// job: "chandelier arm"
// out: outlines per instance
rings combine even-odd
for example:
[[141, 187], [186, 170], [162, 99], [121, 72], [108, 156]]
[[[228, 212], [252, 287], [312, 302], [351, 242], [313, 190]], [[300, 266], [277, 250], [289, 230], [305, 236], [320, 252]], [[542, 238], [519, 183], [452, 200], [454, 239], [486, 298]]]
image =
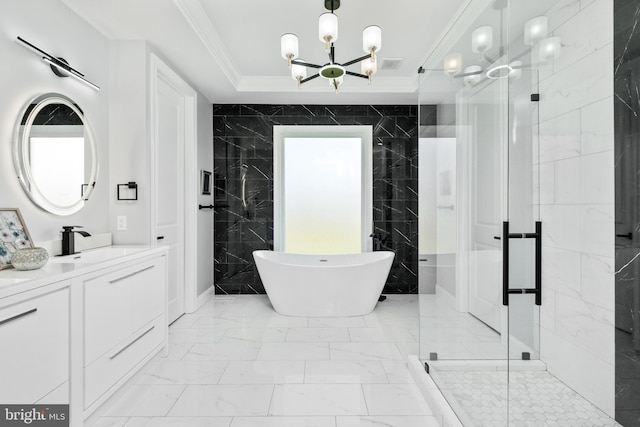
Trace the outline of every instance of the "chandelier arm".
[[[348, 75], [355, 76], [353, 77], [358, 77], [368, 79], [370, 78], [366, 75], [359, 73], [357, 73], [353, 72], [349, 71], [344, 72]], [[368, 55], [367, 57], [369, 57]]]
[[363, 56], [345, 63], [340, 65], [346, 67], [353, 64], [360, 62], [366, 59], [368, 59], [372, 56], [369, 54]]
[[470, 72], [464, 73], [459, 73], [454, 75], [453, 77], [456, 78], [462, 78], [464, 77], [478, 75], [483, 73], [487, 70], [482, 69], [479, 71]]
[[318, 74], [316, 74], [301, 80], [300, 83], [301, 84], [314, 79], [320, 76], [319, 72]]
[[316, 69], [323, 68], [321, 67], [323, 66], [305, 62], [301, 62], [297, 60], [292, 60], [292, 64], [303, 66], [310, 68], [318, 68]]

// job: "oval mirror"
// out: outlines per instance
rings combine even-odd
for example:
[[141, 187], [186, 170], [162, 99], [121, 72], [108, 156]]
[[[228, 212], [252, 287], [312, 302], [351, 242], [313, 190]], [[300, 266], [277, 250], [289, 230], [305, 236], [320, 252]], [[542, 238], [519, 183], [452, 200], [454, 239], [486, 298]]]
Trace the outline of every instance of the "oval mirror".
[[20, 183], [27, 194], [34, 203], [45, 210], [58, 215], [69, 215], [80, 210], [89, 198], [95, 186], [98, 166], [97, 153], [93, 136], [82, 110], [69, 98], [61, 94], [49, 93], [37, 97], [27, 105], [17, 125], [14, 146], [14, 163]]

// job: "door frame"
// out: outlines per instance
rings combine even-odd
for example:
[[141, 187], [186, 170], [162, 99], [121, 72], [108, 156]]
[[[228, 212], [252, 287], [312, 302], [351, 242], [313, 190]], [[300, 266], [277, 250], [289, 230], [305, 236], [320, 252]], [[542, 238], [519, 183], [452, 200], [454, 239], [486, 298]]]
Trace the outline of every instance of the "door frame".
[[184, 275], [183, 280], [185, 313], [191, 313], [197, 310], [197, 282], [196, 278], [197, 264], [197, 196], [199, 181], [197, 170], [197, 92], [155, 54], [151, 53], [150, 60], [149, 116], [151, 144], [149, 165], [150, 175], [150, 221], [149, 228], [150, 244], [154, 247], [159, 246], [156, 239], [157, 205], [156, 193], [158, 189], [156, 180], [157, 140], [158, 119], [157, 114], [158, 90], [158, 81], [161, 80], [182, 95], [184, 99], [184, 166], [185, 176], [183, 192], [184, 244], [183, 260], [184, 264]]

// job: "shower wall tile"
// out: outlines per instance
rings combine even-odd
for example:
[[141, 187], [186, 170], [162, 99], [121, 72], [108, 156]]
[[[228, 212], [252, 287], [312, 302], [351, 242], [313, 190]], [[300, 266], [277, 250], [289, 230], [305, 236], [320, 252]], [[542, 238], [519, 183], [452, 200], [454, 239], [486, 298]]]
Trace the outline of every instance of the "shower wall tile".
[[[576, 110], [556, 117], [552, 117], [540, 123], [539, 128], [539, 137], [540, 163], [575, 157], [581, 154], [580, 110]], [[546, 109], [546, 102], [541, 106], [543, 111]]]
[[615, 247], [614, 162], [613, 67], [614, 35], [612, 1], [598, 0], [590, 2], [568, 0], [557, 4], [546, 15], [550, 17], [550, 31], [563, 39], [561, 56], [540, 69], [539, 133], [540, 215], [543, 224], [543, 304], [540, 309], [541, 327], [541, 359], [547, 363], [548, 370], [609, 415], [614, 417], [615, 399], [615, 317], [613, 307], [615, 284], [613, 263]]
[[611, 142], [614, 138], [614, 109], [610, 107], [614, 104], [613, 95], [602, 100], [589, 105], [581, 109], [581, 121], [580, 125], [581, 133], [581, 150], [582, 154], [588, 154], [602, 152], [611, 150]]
[[[553, 31], [553, 35], [561, 37], [562, 43], [562, 55], [554, 61], [554, 70], [555, 72], [568, 67], [600, 49], [611, 44], [611, 35], [609, 31], [611, 27], [611, 21], [613, 14], [613, 1], [606, 2], [598, 1], [587, 7], [583, 8], [570, 20]], [[603, 17], [611, 17], [608, 19], [603, 19]]]
[[581, 254], [582, 291], [581, 296], [584, 301], [595, 306], [601, 307], [614, 313], [615, 301], [615, 294], [611, 292], [610, 282], [614, 272], [615, 258], [588, 254]]
[[[215, 220], [214, 251], [216, 293], [265, 293], [251, 255], [255, 249], [273, 249], [273, 125], [367, 125], [373, 128], [373, 202], [374, 230], [383, 234], [385, 248], [397, 253], [384, 293], [417, 293], [417, 155], [417, 106], [410, 105], [214, 105], [214, 172], [220, 183], [217, 190]], [[431, 124], [437, 124], [437, 106], [422, 106], [423, 117]], [[242, 200], [242, 174], [246, 169], [245, 191], [246, 207]]]
[[[612, 64], [613, 56], [613, 44], [609, 44], [540, 82], [541, 101], [547, 105], [540, 109], [540, 117], [542, 121], [570, 112], [608, 97], [612, 94], [613, 70]], [[609, 66], [602, 67], [603, 63]], [[584, 70], [590, 70], [586, 74]], [[578, 74], [581, 78], [577, 79]]]

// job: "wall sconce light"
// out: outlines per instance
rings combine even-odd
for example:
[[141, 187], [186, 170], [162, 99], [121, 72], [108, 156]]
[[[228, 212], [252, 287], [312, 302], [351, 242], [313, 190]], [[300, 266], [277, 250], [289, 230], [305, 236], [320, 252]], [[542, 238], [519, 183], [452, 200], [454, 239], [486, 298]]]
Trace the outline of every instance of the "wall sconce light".
[[117, 184], [117, 200], [128, 201], [138, 200], [138, 186], [136, 182], [129, 182], [125, 184]]
[[98, 91], [101, 89], [98, 86], [84, 78], [84, 74], [71, 67], [65, 59], [60, 57], [56, 57], [46, 52], [22, 38], [18, 36], [17, 41], [21, 43], [26, 48], [40, 56], [43, 61], [49, 65], [56, 76], [63, 78], [70, 76]]

